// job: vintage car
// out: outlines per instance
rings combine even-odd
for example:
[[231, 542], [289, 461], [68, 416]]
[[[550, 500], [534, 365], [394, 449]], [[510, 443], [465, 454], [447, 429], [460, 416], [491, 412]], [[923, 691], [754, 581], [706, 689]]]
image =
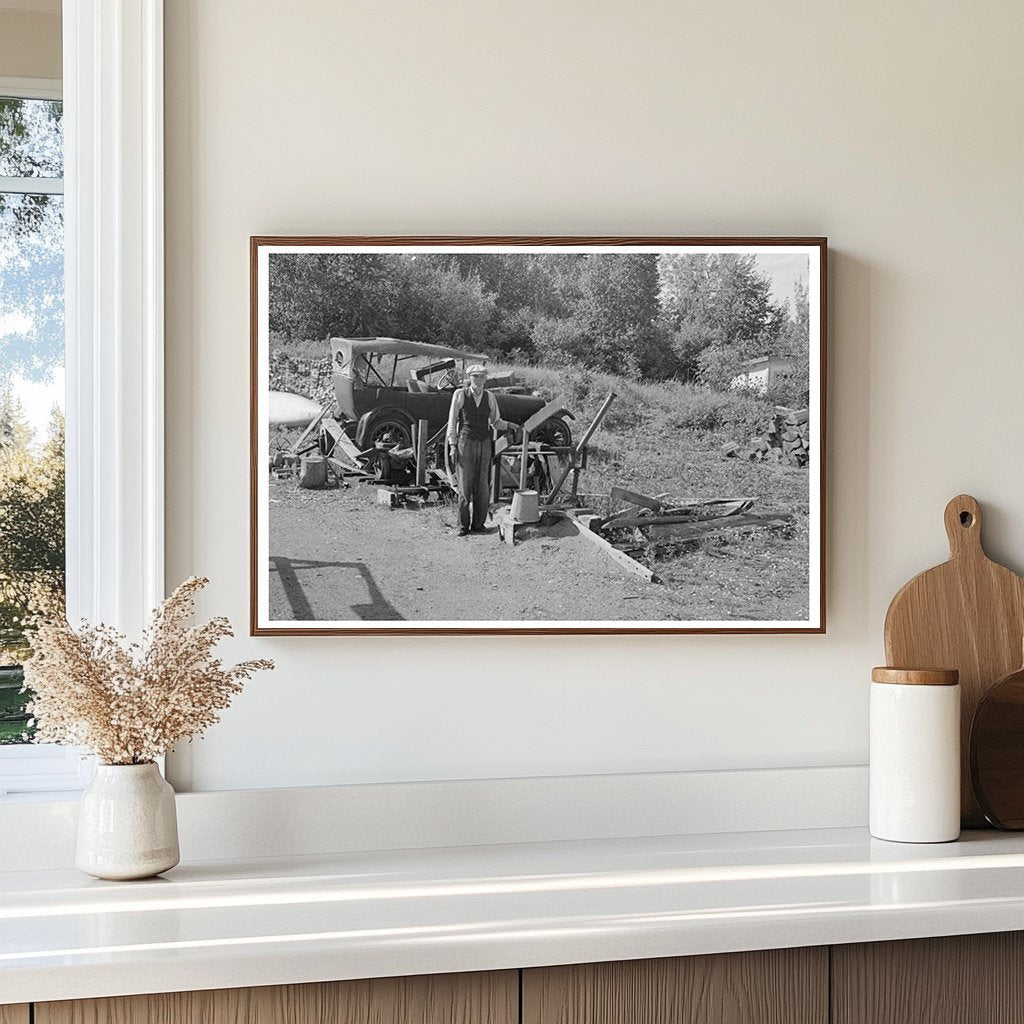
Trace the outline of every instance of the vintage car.
[[[445, 427], [454, 393], [462, 385], [467, 365], [486, 362], [487, 357], [444, 346], [383, 337], [330, 339], [337, 418], [358, 447], [364, 450], [382, 444], [411, 445], [415, 422], [427, 419], [431, 435]], [[515, 383], [509, 375], [489, 378], [487, 386], [496, 395], [501, 418], [520, 425], [546, 404], [542, 397]], [[570, 411], [562, 409], [539, 429], [533, 438], [557, 446], [571, 445]]]

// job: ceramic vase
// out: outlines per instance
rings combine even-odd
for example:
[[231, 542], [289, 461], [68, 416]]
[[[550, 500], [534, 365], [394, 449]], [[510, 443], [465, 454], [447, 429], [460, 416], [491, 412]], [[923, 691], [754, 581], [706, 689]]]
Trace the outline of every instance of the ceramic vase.
[[138, 765], [97, 765], [93, 781], [81, 798], [76, 856], [76, 865], [81, 871], [101, 879], [126, 880], [152, 877], [175, 866], [180, 860], [174, 790], [164, 779], [154, 762]]

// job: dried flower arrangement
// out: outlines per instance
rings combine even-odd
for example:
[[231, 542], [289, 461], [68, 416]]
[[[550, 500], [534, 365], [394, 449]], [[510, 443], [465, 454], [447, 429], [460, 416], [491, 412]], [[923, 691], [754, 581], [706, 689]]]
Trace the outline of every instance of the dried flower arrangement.
[[274, 668], [270, 660], [250, 660], [226, 669], [212, 650], [221, 639], [234, 635], [226, 618], [218, 617], [205, 624], [191, 627], [186, 624], [194, 613], [196, 596], [209, 581], [195, 576], [185, 581], [155, 611], [141, 642], [128, 645], [125, 636], [113, 628], [84, 622], [75, 631], [63, 616], [37, 619], [32, 641], [34, 653], [25, 663], [25, 689], [35, 694], [27, 708], [37, 719], [36, 741], [80, 747], [95, 753], [102, 763], [118, 765], [149, 763], [183, 739], [195, 737], [213, 724], [253, 672]]

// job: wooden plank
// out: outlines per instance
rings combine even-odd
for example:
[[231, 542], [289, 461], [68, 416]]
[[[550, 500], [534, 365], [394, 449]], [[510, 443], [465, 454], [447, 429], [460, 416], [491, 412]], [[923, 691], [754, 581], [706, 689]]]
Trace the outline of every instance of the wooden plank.
[[358, 450], [348, 437], [338, 422], [332, 418], [327, 417], [322, 424], [324, 430], [333, 441], [332, 457], [338, 458], [348, 464], [350, 468], [357, 470], [364, 468], [357, 457]]
[[[606, 525], [624, 528], [644, 527], [654, 525], [666, 525], [694, 523], [716, 522], [725, 518], [742, 518], [741, 514], [750, 508], [753, 502], [745, 498], [732, 503], [724, 504], [717, 507], [709, 505], [706, 512], [697, 511], [698, 506], [691, 507], [694, 510], [683, 510], [648, 516], [620, 512], [608, 517], [605, 521]], [[751, 516], [762, 515], [781, 515], [786, 513], [770, 512], [766, 513], [750, 513]]]
[[[823, 1024], [828, 1018], [828, 948], [816, 947], [542, 968], [523, 971], [522, 1024]], [[873, 1022], [873, 1018], [865, 1017], [858, 1024]]]
[[642, 516], [626, 512], [607, 517], [604, 526], [627, 529], [644, 528], [655, 525], [661, 526], [707, 522], [716, 522], [725, 517], [719, 516], [703, 516], [685, 513], [675, 513], [660, 515]]
[[298, 452], [300, 448], [310, 435], [316, 431], [334, 404], [333, 400], [321, 408], [319, 413], [309, 424], [292, 447], [294, 451]]
[[388, 485], [382, 489], [394, 494], [403, 495], [421, 494], [448, 490], [447, 484], [443, 483], [432, 483], [434, 484], [416, 485]]
[[29, 1024], [30, 1019], [29, 1006], [25, 1004], [0, 1006], [0, 1024]]
[[832, 946], [832, 1021], [836, 1024], [1005, 1024], [1024, 1020], [1024, 933], [1014, 932]]
[[337, 447], [340, 447], [346, 456], [353, 460], [356, 465], [360, 465], [359, 460], [362, 453], [340, 425], [333, 421], [338, 428], [339, 433], [337, 437]]
[[664, 503], [655, 498], [617, 486], [613, 486], [610, 491], [610, 500], [613, 505], [622, 502], [660, 512], [664, 507]]
[[690, 540], [714, 536], [742, 527], [761, 527], [785, 525], [792, 521], [788, 514], [773, 515], [767, 514], [732, 516], [709, 521], [694, 523], [682, 523], [675, 525], [653, 525], [646, 529], [651, 538], [670, 538], [680, 540]]
[[522, 439], [522, 454], [520, 460], [520, 475], [518, 485], [518, 489], [523, 492], [526, 488], [530, 458], [529, 437], [530, 429], [528, 425], [524, 425]]
[[424, 419], [420, 419], [417, 424], [416, 437], [416, 484], [423, 487], [426, 482], [429, 422]]
[[348, 464], [329, 456], [326, 460], [328, 464], [339, 477], [369, 479], [371, 478], [364, 470], [351, 468]]
[[525, 434], [531, 433], [566, 406], [566, 400], [564, 396], [560, 396], [547, 404], [535, 413], [523, 424], [522, 428]]
[[629, 573], [652, 583], [660, 582], [654, 571], [643, 565], [615, 547], [598, 533], [592, 530], [590, 526], [590, 520], [600, 520], [597, 516], [577, 515], [569, 513], [568, 518], [575, 523], [580, 534], [603, 551]]
[[518, 971], [499, 971], [207, 991], [40, 1003], [35, 1006], [35, 1024], [241, 1024], [394, 1024], [518, 1024]]

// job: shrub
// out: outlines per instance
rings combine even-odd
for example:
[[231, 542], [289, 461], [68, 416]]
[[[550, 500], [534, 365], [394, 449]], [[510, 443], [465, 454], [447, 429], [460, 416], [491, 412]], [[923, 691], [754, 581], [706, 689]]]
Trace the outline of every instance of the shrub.
[[704, 386], [691, 386], [682, 388], [665, 389], [665, 403], [657, 422], [660, 429], [673, 430], [688, 429], [710, 431], [727, 428], [732, 432], [752, 434], [770, 412], [770, 403], [759, 396], [741, 391], [720, 391]]
[[594, 372], [585, 367], [575, 367], [569, 366], [559, 371], [555, 387], [557, 392], [566, 396], [566, 400], [572, 409], [582, 408], [589, 398], [594, 387]]

